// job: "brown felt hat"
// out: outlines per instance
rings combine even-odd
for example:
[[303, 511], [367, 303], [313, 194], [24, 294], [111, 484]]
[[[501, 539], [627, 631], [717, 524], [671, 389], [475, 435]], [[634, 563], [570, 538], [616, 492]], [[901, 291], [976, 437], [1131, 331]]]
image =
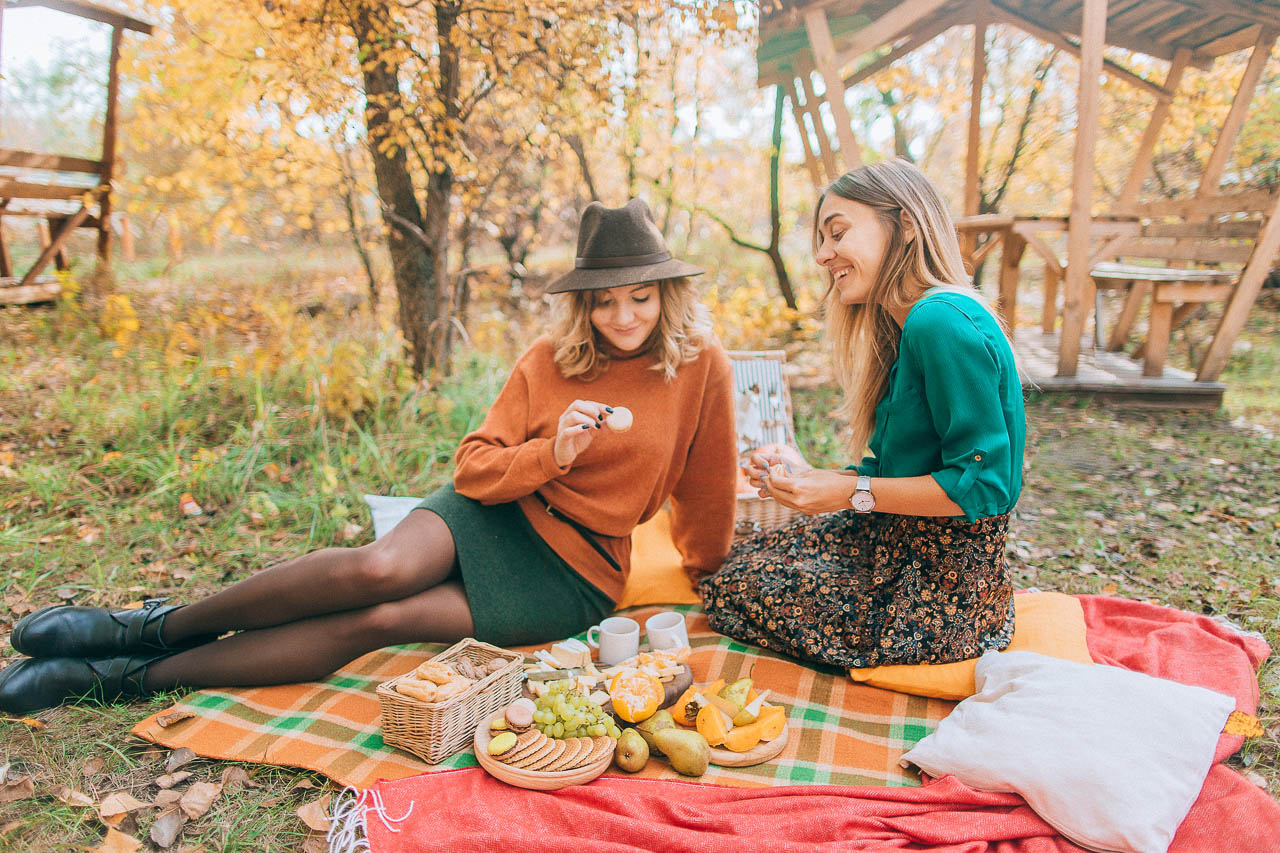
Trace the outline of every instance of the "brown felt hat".
[[623, 208], [607, 208], [596, 200], [583, 211], [580, 223], [575, 269], [552, 282], [545, 292], [552, 293], [604, 289], [679, 277], [703, 274], [704, 270], [672, 257], [646, 203], [639, 199], [632, 199]]

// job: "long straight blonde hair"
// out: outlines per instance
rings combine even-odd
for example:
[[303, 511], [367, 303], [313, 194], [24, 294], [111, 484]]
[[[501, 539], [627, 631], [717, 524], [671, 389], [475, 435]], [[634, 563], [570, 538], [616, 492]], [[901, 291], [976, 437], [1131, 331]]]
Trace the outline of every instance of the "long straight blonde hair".
[[[695, 359], [712, 339], [714, 333], [709, 309], [699, 301], [697, 286], [689, 276], [656, 281], [661, 315], [643, 350], [655, 358], [654, 368], [670, 382], [679, 367]], [[555, 317], [551, 334], [555, 362], [565, 377], [583, 376], [589, 379], [599, 375], [608, 366], [609, 358], [602, 348], [602, 340], [592, 324], [590, 316], [598, 297], [598, 291], [586, 290], [559, 294], [554, 306]]]
[[[865, 452], [874, 428], [874, 410], [887, 391], [889, 369], [898, 356], [901, 329], [894, 318], [933, 288], [961, 290], [991, 309], [965, 271], [952, 218], [936, 188], [918, 167], [900, 158], [869, 164], [844, 174], [823, 191], [815, 208], [813, 234], [815, 254], [820, 242], [820, 214], [823, 201], [831, 194], [870, 207], [890, 235], [883, 262], [864, 304], [842, 305], [829, 270], [825, 299], [827, 332], [836, 376], [845, 393], [841, 412], [851, 427], [850, 450], [856, 459]], [[914, 226], [914, 236], [908, 237], [901, 222], [904, 214]]]

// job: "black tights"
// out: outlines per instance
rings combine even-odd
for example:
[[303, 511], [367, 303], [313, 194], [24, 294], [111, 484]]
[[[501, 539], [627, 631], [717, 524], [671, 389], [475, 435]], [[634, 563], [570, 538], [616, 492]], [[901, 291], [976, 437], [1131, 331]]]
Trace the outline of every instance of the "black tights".
[[172, 644], [191, 637], [235, 631], [239, 633], [160, 660], [148, 666], [145, 682], [147, 690], [279, 684], [320, 679], [367, 651], [399, 643], [433, 641], [451, 642], [473, 633], [473, 622], [456, 564], [456, 554], [451, 533], [439, 515], [426, 510], [415, 510], [383, 538], [360, 548], [332, 548], [313, 552], [249, 577], [205, 599], [169, 613], [163, 626], [163, 640]]

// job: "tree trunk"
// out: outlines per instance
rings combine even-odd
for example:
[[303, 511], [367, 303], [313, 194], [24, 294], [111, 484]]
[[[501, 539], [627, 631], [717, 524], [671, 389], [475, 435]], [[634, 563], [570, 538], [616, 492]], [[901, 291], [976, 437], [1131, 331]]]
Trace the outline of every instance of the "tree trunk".
[[359, 49], [366, 102], [364, 115], [377, 188], [388, 237], [388, 247], [399, 304], [400, 325], [410, 351], [411, 366], [416, 376], [421, 377], [433, 366], [432, 327], [436, 317], [439, 256], [445, 246], [432, 243], [414, 189], [405, 147], [386, 143], [396, 131], [387, 114], [394, 109], [404, 110], [396, 68], [381, 60], [383, 42], [391, 28], [386, 21], [378, 18], [379, 8], [371, 4], [360, 4], [355, 10], [351, 24]]
[[[425, 211], [425, 236], [434, 250], [433, 278], [429, 296], [434, 310], [432, 327], [430, 332], [434, 364], [447, 372], [451, 337], [449, 326], [452, 322], [452, 297], [449, 286], [448, 264], [449, 225], [454, 177], [452, 169], [441, 158], [436, 158], [436, 169], [428, 175]], [[435, 97], [443, 107], [443, 120], [433, 128], [437, 136], [429, 142], [438, 151], [455, 150], [458, 145], [456, 128], [461, 127], [460, 80], [460, 52], [454, 38], [461, 7], [459, 0], [436, 3], [436, 14], [439, 78]]]
[[788, 307], [795, 310], [797, 306], [794, 292], [780, 249], [781, 226], [780, 217], [780, 150], [782, 142], [782, 118], [785, 105], [785, 94], [781, 85], [775, 85], [775, 107], [773, 121], [770, 160], [770, 242], [767, 252], [774, 268], [781, 294]]

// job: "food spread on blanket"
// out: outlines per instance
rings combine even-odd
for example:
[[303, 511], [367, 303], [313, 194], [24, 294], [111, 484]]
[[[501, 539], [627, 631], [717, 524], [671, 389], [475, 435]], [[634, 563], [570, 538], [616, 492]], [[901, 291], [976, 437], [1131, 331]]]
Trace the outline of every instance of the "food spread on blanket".
[[497, 657], [483, 665], [475, 664], [465, 656], [450, 663], [428, 661], [421, 664], [409, 675], [398, 680], [393, 687], [398, 693], [424, 702], [433, 703], [443, 702], [464, 692], [478, 681], [499, 670], [512, 661], [508, 658]]

